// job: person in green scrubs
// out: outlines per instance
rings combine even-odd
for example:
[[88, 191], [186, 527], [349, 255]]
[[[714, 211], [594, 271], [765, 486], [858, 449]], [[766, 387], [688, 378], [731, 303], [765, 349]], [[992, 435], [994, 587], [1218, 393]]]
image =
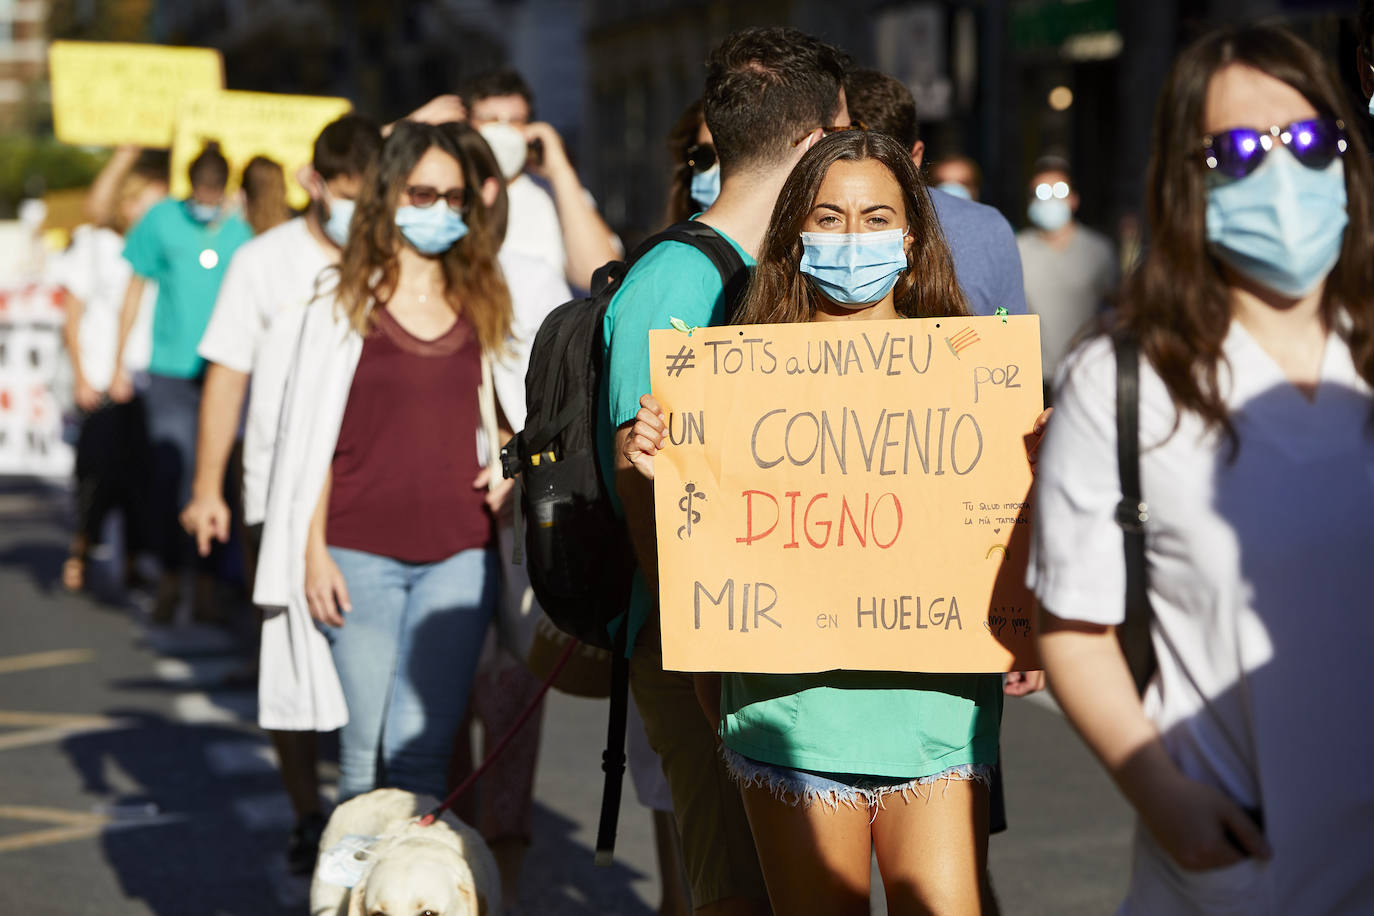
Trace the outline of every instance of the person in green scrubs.
[[[180, 598], [181, 572], [191, 563], [197, 564], [195, 614], [198, 619], [214, 619], [212, 568], [197, 558], [192, 541], [179, 525], [178, 514], [190, 495], [204, 362], [196, 350], [208, 322], [227, 264], [237, 248], [253, 236], [249, 224], [227, 205], [225, 195], [230, 165], [213, 141], [189, 165], [192, 195], [184, 200], [168, 198], [153, 206], [128, 234], [123, 254], [135, 271], [124, 297], [116, 346], [116, 366], [123, 367], [123, 356], [146, 283], [158, 283], [152, 330], [153, 343], [144, 395], [152, 453], [151, 536], [158, 549], [163, 572], [153, 616], [155, 622], [170, 623]], [[115, 402], [125, 402], [134, 396], [134, 380], [120, 367], [108, 392]]]
[[[740, 788], [775, 913], [868, 914], [871, 856], [876, 853], [891, 914], [979, 914], [991, 906], [984, 884], [988, 829], [988, 777], [997, 757], [1003, 691], [1000, 675], [835, 671], [792, 675], [733, 673], [719, 676], [719, 730], [727, 763]], [[781, 191], [738, 324], [962, 316], [970, 314], [922, 180], [901, 144], [884, 135], [860, 129], [831, 133], [803, 157]], [[648, 476], [665, 431], [657, 402], [646, 396], [625, 456]], [[709, 705], [712, 684], [698, 687]]]

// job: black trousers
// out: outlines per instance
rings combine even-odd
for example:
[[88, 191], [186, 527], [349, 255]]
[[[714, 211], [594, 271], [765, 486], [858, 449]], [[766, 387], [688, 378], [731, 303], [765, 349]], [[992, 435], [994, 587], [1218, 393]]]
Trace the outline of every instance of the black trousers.
[[150, 453], [144, 404], [138, 397], [126, 403], [107, 402], [83, 416], [76, 451], [76, 494], [77, 528], [89, 544], [98, 544], [106, 518], [112, 510], [119, 509], [123, 516], [126, 551], [133, 553], [149, 546], [148, 496]]

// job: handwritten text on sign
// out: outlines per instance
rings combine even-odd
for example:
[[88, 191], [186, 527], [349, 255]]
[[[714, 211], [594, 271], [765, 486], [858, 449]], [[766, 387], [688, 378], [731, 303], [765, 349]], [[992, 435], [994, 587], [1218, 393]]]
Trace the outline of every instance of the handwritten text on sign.
[[223, 63], [219, 52], [213, 49], [172, 47], [126, 43], [56, 41], [50, 47], [49, 56], [54, 133], [63, 143], [110, 146], [130, 144], [153, 148], [170, 148], [178, 105], [183, 93], [195, 90], [217, 90], [223, 87]]
[[190, 187], [187, 169], [208, 139], [218, 141], [224, 154], [231, 164], [231, 190], [238, 185], [243, 167], [256, 155], [266, 155], [284, 168], [290, 206], [302, 208], [309, 203], [308, 193], [297, 183], [296, 174], [300, 167], [311, 162], [315, 139], [325, 126], [351, 110], [351, 102], [342, 98], [235, 91], [188, 93], [183, 97], [176, 126], [171, 165], [172, 191], [175, 196], [189, 196]]
[[692, 671], [806, 672], [836, 669], [950, 672], [993, 672], [1037, 667], [1032, 639], [1033, 600], [1023, 585], [1029, 534], [1028, 495], [1031, 483], [1025, 440], [1042, 408], [1039, 326], [1035, 316], [747, 326], [650, 332], [652, 388], [669, 419], [668, 445], [656, 461], [655, 487], [664, 667]]

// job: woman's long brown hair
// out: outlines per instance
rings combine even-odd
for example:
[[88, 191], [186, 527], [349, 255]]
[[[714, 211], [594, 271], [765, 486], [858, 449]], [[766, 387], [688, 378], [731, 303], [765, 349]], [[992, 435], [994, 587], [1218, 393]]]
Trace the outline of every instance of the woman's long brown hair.
[[922, 178], [901, 144], [885, 135], [864, 130], [849, 130], [828, 135], [805, 154], [789, 176], [778, 197], [745, 301], [733, 321], [737, 324], [810, 322], [824, 298], [800, 271], [803, 226], [816, 203], [819, 190], [832, 165], [839, 161], [878, 161], [892, 173], [901, 188], [911, 245], [907, 254], [908, 266], [894, 286], [894, 306], [902, 317], [940, 317], [969, 315], [965, 297], [956, 280], [952, 259]]
[[1327, 279], [1320, 310], [1328, 327], [1341, 327], [1335, 317], [1343, 311], [1350, 319], [1345, 333], [1358, 374], [1374, 385], [1374, 261], [1369, 252], [1374, 215], [1374, 177], [1365, 146], [1337, 78], [1313, 49], [1286, 30], [1265, 25], [1223, 29], [1201, 37], [1178, 56], [1157, 103], [1147, 184], [1147, 214], [1150, 244], [1139, 267], [1124, 282], [1117, 323], [1134, 335], [1180, 410], [1193, 411], [1237, 446], [1234, 429], [1218, 384], [1218, 367], [1231, 320], [1231, 293], [1214, 256], [1209, 253], [1206, 234], [1206, 171], [1202, 158], [1203, 119], [1207, 89], [1214, 74], [1230, 65], [1245, 65], [1282, 81], [1301, 93], [1321, 116], [1344, 120], [1348, 145], [1343, 158], [1346, 185], [1348, 222], [1339, 260]]
[[292, 218], [293, 214], [288, 204], [284, 172], [280, 164], [270, 158], [259, 155], [252, 158], [245, 166], [242, 177], [242, 187], [245, 198], [245, 218], [256, 236]]
[[[395, 224], [397, 202], [412, 170], [426, 151], [434, 147], [453, 157], [460, 164], [465, 187], [472, 189], [463, 216], [470, 231], [440, 257], [445, 283], [445, 299], [455, 313], [467, 315], [485, 352], [500, 352], [506, 345], [512, 321], [511, 299], [496, 260], [497, 248], [488, 213], [479, 200], [481, 179], [472, 159], [446, 127], [401, 120], [383, 144], [377, 160], [365, 177], [341, 260], [336, 302], [357, 332], [366, 335], [371, 329], [373, 303], [385, 303], [396, 289], [399, 267], [396, 251], [405, 242]], [[433, 206], [447, 206], [441, 199]]]
[[668, 136], [666, 145], [672, 166], [672, 173], [665, 215], [665, 226], [670, 226], [687, 219], [697, 210], [689, 192], [694, 169], [686, 163], [686, 151], [695, 144], [701, 127], [704, 123], [701, 100], [697, 99], [690, 104], [675, 123]]

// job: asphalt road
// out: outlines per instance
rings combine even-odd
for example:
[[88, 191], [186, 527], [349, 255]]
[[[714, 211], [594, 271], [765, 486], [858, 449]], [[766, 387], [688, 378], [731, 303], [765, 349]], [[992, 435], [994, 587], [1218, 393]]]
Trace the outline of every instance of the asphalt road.
[[[57, 583], [65, 546], [66, 495], [60, 490], [0, 480], [0, 899], [4, 913], [51, 916], [273, 916], [305, 912], [306, 882], [287, 873], [281, 857], [291, 819], [269, 745], [253, 724], [253, 685], [242, 676], [251, 638], [245, 621], [234, 629], [182, 626], [161, 630], [146, 626], [146, 602], [99, 588], [96, 595], [70, 596]], [[1098, 914], [1113, 910], [1125, 885], [1130, 822], [1123, 803], [1049, 701], [1009, 701], [1002, 732], [1011, 831], [992, 839], [992, 872], [1005, 914]], [[519, 913], [652, 915], [657, 909], [659, 888], [649, 815], [637, 802], [627, 779], [615, 866], [597, 869], [592, 863], [605, 723], [604, 704], [554, 694], [547, 711], [536, 790], [535, 838], [527, 860]], [[333, 766], [325, 763], [326, 784], [332, 786]]]

